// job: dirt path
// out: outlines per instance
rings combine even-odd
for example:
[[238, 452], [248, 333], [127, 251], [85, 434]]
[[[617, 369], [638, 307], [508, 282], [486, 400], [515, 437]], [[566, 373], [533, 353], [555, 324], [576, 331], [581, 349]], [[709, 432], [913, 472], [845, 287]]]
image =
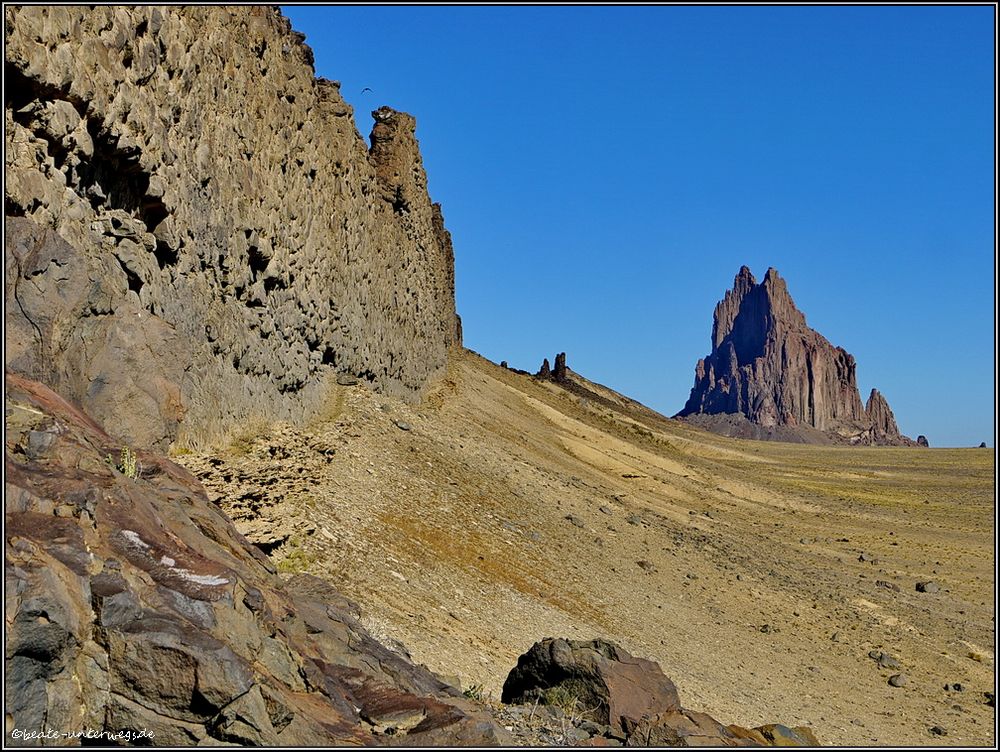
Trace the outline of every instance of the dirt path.
[[[383, 637], [404, 642], [418, 662], [496, 695], [519, 654], [544, 636], [614, 639], [634, 653], [655, 658], [678, 685], [685, 705], [748, 727], [770, 722], [811, 725], [824, 743], [843, 745], [994, 744], [994, 711], [983, 700], [994, 684], [993, 454], [987, 450], [851, 449], [735, 441], [666, 420], [614, 393], [580, 380], [578, 393], [520, 376], [466, 352], [455, 355], [448, 376], [416, 407], [356, 387], [336, 387], [323, 419], [306, 428], [250, 428], [213, 453], [180, 455], [250, 538], [272, 548], [278, 567], [324, 575], [363, 607], [366, 624]], [[897, 658], [900, 668], [881, 668], [868, 654], [874, 649]], [[936, 593], [916, 592], [917, 580], [937, 583]], [[888, 678], [905, 673], [906, 686], [889, 687]], [[930, 735], [932, 725], [946, 729], [946, 739]]]

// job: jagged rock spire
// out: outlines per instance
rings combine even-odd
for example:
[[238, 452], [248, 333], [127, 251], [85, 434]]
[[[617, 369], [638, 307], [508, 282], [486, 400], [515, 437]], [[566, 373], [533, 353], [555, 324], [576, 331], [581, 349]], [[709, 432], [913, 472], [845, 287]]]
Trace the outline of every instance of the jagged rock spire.
[[837, 434], [854, 442], [903, 443], [888, 403], [875, 390], [866, 409], [862, 404], [856, 381], [856, 363], [854, 357], [809, 327], [791, 297], [785, 281], [774, 268], [769, 268], [760, 284], [746, 265], [735, 276], [733, 286], [715, 308], [711, 354], [697, 362], [695, 384], [680, 417], [697, 414], [739, 414], [761, 427], [804, 427]]

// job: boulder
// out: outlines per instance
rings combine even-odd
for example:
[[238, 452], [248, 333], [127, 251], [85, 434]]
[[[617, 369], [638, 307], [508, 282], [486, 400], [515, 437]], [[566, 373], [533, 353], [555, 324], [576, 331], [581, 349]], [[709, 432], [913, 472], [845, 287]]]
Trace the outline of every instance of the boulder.
[[678, 709], [680, 705], [677, 689], [654, 662], [634, 657], [618, 646], [604, 640], [580, 641], [548, 638], [537, 643], [518, 659], [517, 665], [509, 674], [503, 686], [501, 701], [508, 703], [523, 703], [558, 695], [576, 699], [582, 709], [594, 710], [594, 720], [625, 732], [627, 723], [636, 723], [644, 716]]
[[580, 641], [547, 638], [535, 644], [521, 656], [504, 683], [501, 700], [505, 703], [543, 703], [573, 706], [574, 712], [582, 714], [594, 723], [610, 727], [606, 736], [623, 740], [627, 746], [781, 746], [794, 744], [809, 746], [818, 743], [807, 727], [792, 729], [776, 724], [749, 730], [736, 726], [725, 727], [709, 715], [682, 708], [676, 687], [655, 662], [633, 656], [616, 644], [605, 640]]

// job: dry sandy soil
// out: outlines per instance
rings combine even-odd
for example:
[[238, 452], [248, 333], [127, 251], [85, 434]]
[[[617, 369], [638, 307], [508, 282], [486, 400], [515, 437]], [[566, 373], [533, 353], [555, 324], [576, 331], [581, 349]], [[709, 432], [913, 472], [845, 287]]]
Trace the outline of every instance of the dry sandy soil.
[[[466, 351], [454, 353], [448, 375], [415, 407], [354, 386], [332, 386], [325, 414], [308, 427], [248, 425], [207, 451], [178, 450], [176, 459], [193, 469], [247, 537], [268, 547], [280, 569], [323, 575], [361, 605], [367, 626], [384, 639], [402, 641], [418, 662], [496, 697], [518, 655], [542, 637], [610, 638], [634, 654], [654, 658], [678, 685], [684, 705], [747, 728], [770, 722], [811, 726], [825, 745], [995, 745], [995, 710], [984, 703], [995, 682], [994, 453], [976, 449], [836, 448], [731, 440], [672, 421], [573, 374], [573, 389], [513, 373]], [[868, 654], [875, 649], [892, 655], [900, 668], [882, 668]], [[916, 592], [918, 580], [939, 584], [938, 593]], [[908, 677], [904, 687], [887, 684], [894, 673]]]

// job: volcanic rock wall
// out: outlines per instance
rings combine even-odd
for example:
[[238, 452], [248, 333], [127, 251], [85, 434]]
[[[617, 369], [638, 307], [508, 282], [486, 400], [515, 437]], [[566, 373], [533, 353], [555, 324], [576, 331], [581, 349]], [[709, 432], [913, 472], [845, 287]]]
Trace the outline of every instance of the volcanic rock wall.
[[[411, 115], [379, 108], [369, 152], [335, 83], [314, 77], [311, 51], [275, 8], [262, 7], [6, 7], [5, 216], [23, 217], [15, 233], [21, 249], [13, 260], [8, 242], [8, 313], [21, 319], [7, 366], [50, 383], [116, 432], [137, 443], [166, 445], [179, 429], [182, 438], [204, 438], [245, 417], [294, 418], [307, 413], [321, 397], [324, 374], [347, 372], [361, 376], [386, 392], [413, 399], [446, 362], [447, 349], [461, 338], [455, 310], [452, 247], [439, 206], [430, 202]], [[40, 321], [30, 312], [43, 287], [66, 302], [57, 320]], [[148, 330], [181, 344], [171, 353], [144, 344]], [[128, 402], [127, 394], [147, 396], [110, 413], [102, 404]]]
[[[856, 362], [852, 355], [835, 346], [806, 324], [805, 317], [796, 307], [783, 280], [772, 267], [759, 285], [746, 265], [737, 274], [733, 287], [715, 309], [712, 353], [697, 363], [695, 385], [680, 417], [711, 415], [742, 416], [755, 426], [773, 431], [753, 433], [754, 437], [812, 441], [818, 438], [814, 431], [857, 444], [913, 444], [909, 439], [901, 436], [889, 406], [882, 395], [874, 389], [866, 407], [862, 405], [856, 381]], [[732, 425], [702, 421], [701, 425], [732, 431]], [[786, 429], [802, 430], [795, 436]]]

